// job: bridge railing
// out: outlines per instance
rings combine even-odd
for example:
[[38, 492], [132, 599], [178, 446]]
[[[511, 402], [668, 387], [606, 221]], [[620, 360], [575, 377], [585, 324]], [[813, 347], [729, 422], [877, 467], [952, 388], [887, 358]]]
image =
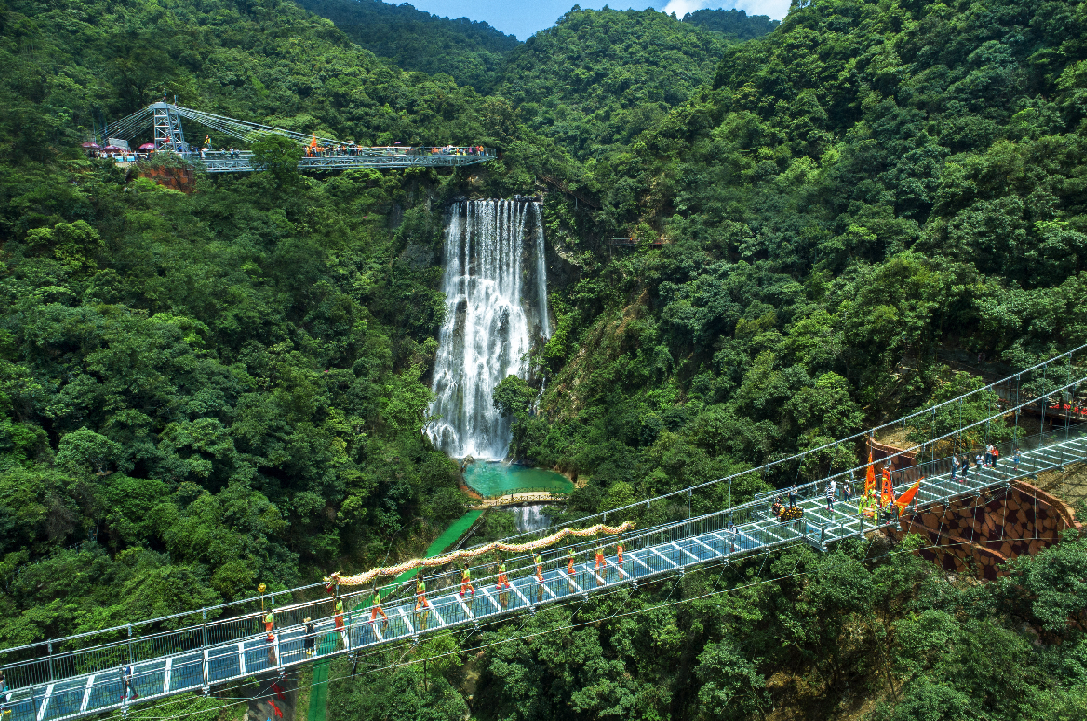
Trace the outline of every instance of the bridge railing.
[[[261, 633], [260, 596], [204, 609], [0, 651], [9, 688], [40, 685], [59, 678], [100, 671], [169, 654], [250, 638]], [[795, 462], [798, 472], [806, 453], [699, 485], [572, 521], [568, 526], [584, 528], [595, 523], [636, 519], [641, 530], [625, 537], [629, 549], [641, 547], [652, 534], [675, 534], [684, 523], [707, 523], [748, 525], [767, 519], [771, 500], [765, 497], [726, 508], [724, 483], [751, 475], [765, 477], [769, 466]], [[1048, 406], [1054, 398], [1065, 398], [1087, 380], [1051, 364], [1064, 362], [1072, 369], [1070, 353], [1035, 367], [1042, 369], [1041, 378], [1014, 376], [1019, 404], [1006, 404], [986, 417], [898, 452], [878, 464], [911, 454], [920, 458], [970, 435], [966, 432], [1016, 415], [1032, 404]], [[299, 624], [303, 617], [326, 618], [332, 614], [331, 602], [319, 583], [266, 597], [275, 610], [276, 626]], [[825, 475], [820, 480], [796, 485], [800, 499], [818, 497], [824, 490], [827, 478], [846, 478], [862, 483], [867, 463]], [[1024, 450], [1052, 441], [1056, 436], [1080, 432], [1072, 426], [1070, 413], [1060, 419], [1063, 427], [1031, 436], [1013, 438]], [[444, 568], [426, 570], [428, 588], [437, 591], [458, 585], [461, 569], [448, 563]], [[551, 548], [544, 554], [549, 563], [563, 565], [570, 546], [578, 556], [590, 555], [597, 541], [591, 540]], [[496, 571], [492, 558], [471, 566], [477, 583], [494, 583]], [[521, 573], [533, 566], [531, 554], [512, 555], [505, 559], [508, 574]], [[934, 475], [948, 469], [946, 458], [931, 459], [914, 464], [916, 473]], [[793, 540], [805, 534], [790, 525], [759, 532], [768, 539]], [[522, 543], [554, 532], [563, 526], [508, 538], [510, 543]], [[370, 589], [357, 589], [345, 594], [345, 606], [361, 604]], [[1041, 388], [1041, 396], [1025, 397], [1024, 388]], [[1004, 464], [1011, 453], [1006, 441], [1001, 441]], [[411, 596], [411, 585], [399, 590], [396, 598]], [[910, 416], [906, 420], [931, 412], [927, 409]], [[724, 509], [705, 513], [706, 508]]]

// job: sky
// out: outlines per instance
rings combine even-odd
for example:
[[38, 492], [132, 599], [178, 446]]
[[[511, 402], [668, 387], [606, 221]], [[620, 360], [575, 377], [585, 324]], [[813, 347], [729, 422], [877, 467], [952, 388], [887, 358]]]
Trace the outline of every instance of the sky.
[[610, 0], [531, 0], [527, 2], [523, 0], [392, 0], [394, 4], [407, 3], [438, 16], [455, 18], [464, 17], [478, 21], [484, 21], [503, 32], [524, 40], [537, 31], [550, 27], [577, 2], [583, 9], [600, 9], [606, 5], [614, 9], [631, 8], [641, 10], [652, 7], [683, 17], [686, 13], [705, 8], [743, 9], [750, 15], [761, 14], [776, 19], [783, 18], [789, 7], [789, 0]]

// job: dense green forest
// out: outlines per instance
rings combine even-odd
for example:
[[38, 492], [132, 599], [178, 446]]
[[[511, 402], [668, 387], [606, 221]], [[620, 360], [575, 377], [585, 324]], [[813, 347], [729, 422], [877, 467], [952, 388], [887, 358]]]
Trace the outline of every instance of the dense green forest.
[[688, 13], [682, 18], [682, 22], [697, 25], [705, 29], [720, 32], [736, 40], [752, 40], [763, 36], [770, 32], [779, 25], [780, 21], [771, 19], [767, 16], [748, 16], [744, 10], [704, 9]]
[[655, 11], [585, 11], [576, 8], [562, 17], [553, 27], [535, 34], [508, 59], [503, 82], [496, 92], [516, 104], [522, 123], [557, 141], [579, 159], [607, 156], [615, 145], [622, 149], [636, 136], [664, 117], [670, 109], [688, 100], [693, 92], [711, 80], [720, 55], [731, 41], [718, 33], [708, 32]]
[[425, 382], [444, 303], [437, 289], [442, 212], [425, 207], [450, 179], [423, 173], [356, 172], [316, 179], [289, 172], [202, 181], [198, 192], [187, 196], [82, 157], [78, 145], [93, 124], [132, 111], [165, 90], [195, 106], [374, 143], [494, 142], [486, 129], [489, 104], [451, 81], [393, 69], [290, 2], [204, 3], [68, 3], [8, 5], [0, 15], [2, 39], [0, 207], [3, 259], [0, 521], [4, 587], [0, 640], [13, 645], [252, 594], [258, 581], [285, 587], [340, 565], [343, 554], [378, 561], [406, 539], [461, 513], [465, 499], [456, 488], [455, 464], [422, 442], [418, 430], [430, 393]]
[[[948, 366], [949, 355], [970, 352], [1016, 367], [1087, 341], [1087, 171], [1087, 2], [977, 3], [822, 1], [796, 4], [781, 24], [733, 15], [575, 10], [512, 50], [485, 28], [389, 12], [388, 21], [451, 51], [441, 67], [384, 37], [368, 41], [285, 0], [4, 1], [0, 9], [0, 244], [0, 644], [15, 645], [251, 595], [259, 581], [277, 588], [419, 552], [465, 505], [455, 465], [420, 436], [444, 300], [438, 291], [443, 211], [455, 197], [505, 197], [544, 190], [555, 333], [531, 358], [546, 387], [539, 414], [517, 413], [513, 455], [589, 478], [563, 511], [569, 516], [610, 508], [821, 444], [981, 382]], [[1086, 541], [1071, 538], [991, 585], [951, 576], [877, 540], [819, 556], [795, 547], [758, 565], [715, 569], [482, 631], [420, 643], [407, 666], [333, 683], [328, 714], [338, 718], [642, 719], [870, 718], [891, 721], [1081, 719], [1087, 716]], [[180, 194], [81, 154], [79, 144], [104, 125], [166, 94], [191, 107], [368, 144], [482, 143], [502, 154], [484, 169], [300, 175], [288, 165], [246, 177], [199, 177], [196, 193]], [[607, 244], [615, 235], [639, 239], [633, 250]], [[732, 487], [734, 501], [761, 488]]]
[[380, 57], [389, 59], [402, 69], [433, 74], [442, 73], [451, 75], [459, 85], [470, 86], [483, 93], [489, 92], [501, 79], [507, 55], [521, 44], [514, 36], [504, 34], [483, 22], [474, 22], [466, 18], [453, 19], [441, 18], [419, 10], [406, 3], [395, 5], [376, 0], [299, 0], [299, 4], [307, 10], [330, 20], [355, 43]]

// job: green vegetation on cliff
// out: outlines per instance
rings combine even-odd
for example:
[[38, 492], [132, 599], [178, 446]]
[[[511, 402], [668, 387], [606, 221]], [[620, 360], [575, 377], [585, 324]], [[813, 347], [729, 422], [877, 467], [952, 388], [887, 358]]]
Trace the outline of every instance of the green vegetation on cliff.
[[405, 70], [434, 74], [445, 73], [453, 77], [458, 84], [472, 87], [482, 93], [491, 90], [501, 78], [506, 58], [521, 43], [513, 36], [504, 34], [483, 22], [474, 22], [466, 18], [453, 19], [441, 18], [419, 10], [406, 3], [395, 5], [376, 0], [299, 0], [299, 4], [307, 10], [330, 20], [355, 43]]
[[[421, 21], [416, 32], [448, 50], [442, 76], [404, 71], [351, 42], [351, 35], [287, 2], [9, 1], [0, 7], [0, 294], [0, 642], [8, 646], [240, 597], [263, 581], [276, 588], [408, 552], [464, 509], [455, 467], [420, 436], [443, 302], [438, 289], [443, 210], [453, 197], [531, 194], [544, 188], [555, 333], [531, 359], [546, 387], [538, 415], [528, 413], [536, 388], [507, 382], [495, 401], [516, 419], [515, 454], [591, 478], [564, 511], [571, 515], [606, 509], [823, 443], [977, 381], [947, 365], [980, 354], [1012, 368], [1087, 340], [1087, 173], [1087, 3], [1004, 0], [992, 4], [822, 0], [797, 6], [774, 31], [744, 43], [765, 21], [694, 13], [684, 23], [658, 13], [572, 10], [555, 27], [508, 51], [487, 29]], [[419, 645], [430, 665], [356, 677], [332, 695], [333, 717], [504, 718], [761, 718], [773, 708], [804, 709], [810, 719], [871, 711], [871, 719], [1081, 719], [1084, 715], [1083, 589], [1085, 542], [1070, 540], [998, 584], [976, 585], [882, 548], [846, 548], [822, 558], [795, 548], [757, 567], [688, 576], [683, 582], [546, 613], [485, 634], [489, 641], [580, 623], [565, 632], [513, 640], [468, 659], [451, 637]], [[301, 176], [288, 164], [246, 177], [201, 177], [187, 196], [78, 153], [92, 130], [165, 94], [204, 110], [375, 144], [485, 143], [503, 154], [485, 169]], [[407, 63], [407, 50], [390, 41], [380, 54]], [[849, 454], [794, 470], [800, 479]], [[609, 245], [612, 237], [637, 238], [635, 249]], [[697, 600], [726, 583], [735, 593]], [[733, 501], [760, 489], [733, 486]]]

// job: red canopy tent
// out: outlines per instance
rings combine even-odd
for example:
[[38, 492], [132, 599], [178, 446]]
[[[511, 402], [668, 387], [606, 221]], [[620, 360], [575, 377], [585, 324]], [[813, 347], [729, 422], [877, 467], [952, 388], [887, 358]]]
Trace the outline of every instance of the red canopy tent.
[[148, 142], [150, 143], [144, 143], [139, 146], [139, 150], [156, 150], [154, 143]]

